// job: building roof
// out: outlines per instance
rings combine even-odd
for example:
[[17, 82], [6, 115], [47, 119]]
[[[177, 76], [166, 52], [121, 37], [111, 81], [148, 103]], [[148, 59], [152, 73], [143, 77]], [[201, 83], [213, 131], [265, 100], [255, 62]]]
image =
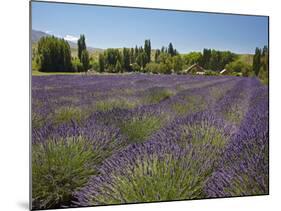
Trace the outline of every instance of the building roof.
[[185, 73], [190, 72], [190, 70], [194, 69], [192, 68], [197, 68], [204, 72], [205, 72], [205, 69], [196, 63], [192, 65], [187, 69], [182, 71], [185, 72], [187, 72]]
[[226, 69], [222, 69], [224, 70], [220, 71], [220, 74], [222, 74], [228, 70]]

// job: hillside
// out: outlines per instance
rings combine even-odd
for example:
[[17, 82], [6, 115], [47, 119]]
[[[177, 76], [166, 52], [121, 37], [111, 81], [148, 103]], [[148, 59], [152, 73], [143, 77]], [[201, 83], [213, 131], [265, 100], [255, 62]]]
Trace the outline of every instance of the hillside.
[[[51, 36], [53, 35], [37, 30], [33, 30], [32, 28], [31, 37], [32, 46], [35, 47], [36, 47], [37, 42], [39, 41], [41, 37], [47, 36]], [[71, 50], [73, 54], [73, 56], [76, 56], [77, 54], [77, 43], [70, 41], [66, 41], [69, 43]], [[90, 53], [99, 53], [104, 51], [104, 49], [98, 48], [94, 48], [90, 46], [87, 47], [87, 48]]]

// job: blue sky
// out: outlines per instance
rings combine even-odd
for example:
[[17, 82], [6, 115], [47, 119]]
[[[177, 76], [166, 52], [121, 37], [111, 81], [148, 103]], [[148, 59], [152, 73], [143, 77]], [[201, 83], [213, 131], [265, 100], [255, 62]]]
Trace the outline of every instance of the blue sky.
[[259, 16], [247, 16], [189, 12], [121, 8], [99, 6], [66, 4], [52, 3], [32, 2], [32, 29], [43, 31], [76, 42], [80, 34], [85, 34], [86, 38], [86, 45], [98, 48], [108, 48], [133, 47], [136, 45], [143, 45], [145, 39], [151, 39], [152, 49], [167, 46], [171, 41], [178, 52], [185, 53], [192, 51], [201, 51], [205, 48], [211, 48], [221, 50], [230, 50], [237, 53], [254, 53], [255, 47], [262, 47], [268, 43], [268, 18]]

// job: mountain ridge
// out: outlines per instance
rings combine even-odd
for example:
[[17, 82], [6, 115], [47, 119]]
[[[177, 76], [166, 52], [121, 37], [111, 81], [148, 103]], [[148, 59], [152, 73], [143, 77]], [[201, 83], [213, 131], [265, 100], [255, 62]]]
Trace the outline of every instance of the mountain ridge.
[[[32, 44], [36, 44], [42, 37], [53, 36], [57, 37], [57, 36], [38, 30], [32, 29], [31, 36], [31, 40]], [[88, 51], [93, 52], [103, 52], [105, 49], [90, 47], [92, 46], [87, 46]], [[70, 48], [76, 49], [78, 48], [77, 43], [76, 43], [72, 41], [66, 40], [69, 44], [70, 46]]]

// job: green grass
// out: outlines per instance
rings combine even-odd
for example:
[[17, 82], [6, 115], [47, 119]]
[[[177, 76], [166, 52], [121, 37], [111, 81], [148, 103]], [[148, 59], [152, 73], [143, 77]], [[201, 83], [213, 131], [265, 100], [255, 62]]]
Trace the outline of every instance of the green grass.
[[57, 75], [82, 75], [86, 73], [81, 72], [42, 72], [33, 70], [32, 72], [32, 76], [42, 76]]

